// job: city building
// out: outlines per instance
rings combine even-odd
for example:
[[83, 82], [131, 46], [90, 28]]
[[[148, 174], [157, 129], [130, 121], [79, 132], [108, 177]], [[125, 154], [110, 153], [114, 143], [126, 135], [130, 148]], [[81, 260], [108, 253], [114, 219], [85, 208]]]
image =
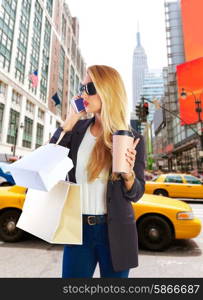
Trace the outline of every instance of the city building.
[[[194, 163], [190, 165], [182, 158], [180, 158], [180, 154], [185, 150], [182, 149], [188, 149], [188, 141], [194, 138], [194, 133], [191, 128], [192, 127], [197, 128], [196, 124], [192, 125], [189, 129], [188, 125], [182, 126], [180, 120], [180, 111], [178, 97], [177, 77], [176, 70], [177, 66], [185, 61], [185, 55], [184, 46], [182, 25], [181, 2], [179, 1], [165, 1], [164, 8], [165, 6], [165, 14], [166, 34], [167, 48], [168, 66], [163, 69], [164, 85], [164, 96], [162, 99], [162, 105], [164, 108], [164, 112], [162, 112], [164, 119], [161, 118], [159, 119], [155, 113], [156, 125], [154, 145], [154, 151], [156, 148], [156, 144], [159, 149], [154, 154], [154, 158], [156, 163], [156, 167], [171, 171], [172, 170], [188, 171], [190, 169], [195, 168]], [[161, 123], [159, 123], [161, 119]], [[193, 152], [192, 156], [194, 156]]]
[[141, 36], [138, 28], [138, 31], [136, 35], [136, 43], [137, 41], [136, 47], [134, 50], [133, 56], [132, 75], [132, 89], [133, 87], [132, 94], [132, 110], [130, 115], [131, 125], [134, 129], [140, 132], [141, 132], [141, 125], [135, 112], [137, 103], [140, 101], [140, 95], [142, 87], [144, 81], [144, 77], [147, 71], [148, 71], [147, 56], [143, 47], [141, 44]]
[[173, 2], [165, 2], [165, 13], [166, 35], [167, 51], [168, 63], [168, 67], [164, 71], [164, 92], [163, 105], [166, 110], [164, 114], [165, 118], [166, 131], [167, 135], [167, 143], [164, 148], [163, 155], [162, 165], [164, 169], [172, 170], [173, 168], [172, 159], [174, 147], [174, 122], [176, 122], [176, 127], [179, 123], [179, 119], [175, 118], [173, 114], [169, 113], [171, 112], [179, 116], [179, 110], [177, 93], [176, 70], [176, 66], [184, 61], [184, 51], [182, 31], [181, 15], [180, 2], [178, 1]]
[[[203, 50], [203, 42], [202, 31], [203, 21], [201, 17], [201, 13], [203, 8], [203, 2], [200, 0], [189, 1], [185, 0], [180, 0], [184, 49], [185, 57], [185, 61], [177, 66], [177, 74], [178, 96], [180, 111], [181, 123], [186, 124], [186, 135], [185, 140], [179, 143], [174, 152], [176, 165], [179, 161], [179, 168], [188, 171], [193, 171], [201, 173], [203, 172], [203, 102], [202, 98], [203, 94]], [[185, 96], [182, 95], [183, 88]]]
[[[155, 105], [151, 103], [150, 102], [155, 98], [160, 100], [163, 95], [164, 89], [162, 72], [159, 70], [148, 70], [150, 71], [145, 74], [143, 85], [141, 91], [140, 96], [146, 98], [146, 100], [142, 101], [140, 97], [139, 103], [144, 104], [144, 103], [148, 103], [148, 111], [147, 122], [143, 123], [141, 123], [141, 131], [145, 138], [146, 144], [145, 142], [146, 147], [147, 161], [147, 167], [148, 169], [152, 169], [153, 165], [153, 145], [154, 129], [153, 122], [155, 110]], [[149, 103], [147, 100], [148, 99]]]
[[[79, 46], [79, 26], [77, 18], [72, 17], [67, 4], [65, 0], [24, 0], [20, 1], [14, 0], [2, 0], [0, 7], [0, 161], [5, 160], [13, 154], [21, 156], [47, 142], [55, 130], [66, 117], [70, 99], [77, 92], [79, 84], [85, 73], [85, 64]], [[59, 103], [56, 104], [52, 96], [58, 97]], [[32, 73], [33, 78], [29, 77]]]
[[145, 73], [148, 71], [147, 56], [143, 47], [141, 44], [141, 39], [140, 32], [137, 32], [137, 44], [133, 54], [133, 63], [132, 78], [133, 96], [132, 107], [132, 111], [134, 111], [136, 105], [140, 98], [140, 95], [142, 87], [144, 80]]
[[[185, 86], [178, 86], [178, 78], [180, 83], [181, 82], [177, 70], [189, 68], [198, 63], [194, 60], [198, 58], [202, 52], [200, 31], [201, 25], [198, 16], [203, 8], [202, 0], [196, 0], [192, 2], [185, 0], [172, 1], [174, 2], [165, 1], [165, 11], [166, 31], [168, 66], [163, 69], [164, 85], [164, 95], [161, 102], [163, 110], [156, 112], [154, 116], [155, 132], [155, 137], [153, 142], [155, 166], [160, 169], [172, 171], [190, 172], [196, 170], [203, 172], [201, 141], [201, 134], [200, 130], [202, 126], [201, 122], [188, 122], [184, 119], [186, 115], [181, 106], [181, 92], [182, 88], [186, 88], [187, 93], [193, 93], [183, 101], [192, 101], [191, 106], [193, 111], [189, 112], [193, 119], [197, 118], [197, 113], [195, 110], [195, 99], [194, 95], [195, 91], [191, 91], [193, 82], [192, 77], [195, 77], [187, 75], [187, 82], [192, 83]], [[195, 74], [196, 81], [199, 81], [198, 76], [198, 71]], [[202, 73], [199, 71], [199, 77], [202, 77]], [[187, 62], [192, 60], [190, 66]], [[201, 83], [199, 89], [203, 90]], [[201, 58], [198, 62], [201, 63]], [[187, 91], [188, 86], [190, 91]], [[199, 97], [200, 95], [195, 95]]]
[[[163, 95], [164, 91], [164, 87], [162, 71], [158, 70], [148, 70], [150, 71], [145, 74], [144, 80], [140, 94], [142, 98], [142, 96], [150, 100], [151, 101], [155, 98], [160, 99]], [[152, 123], [155, 110], [155, 105], [149, 102], [149, 113], [147, 117], [147, 121]], [[141, 97], [139, 101], [140, 103], [141, 101]]]

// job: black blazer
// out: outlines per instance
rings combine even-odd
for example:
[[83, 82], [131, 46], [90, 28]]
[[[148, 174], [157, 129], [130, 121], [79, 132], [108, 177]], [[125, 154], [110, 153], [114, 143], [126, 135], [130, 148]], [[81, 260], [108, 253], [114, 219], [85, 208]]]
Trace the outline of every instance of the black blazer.
[[[144, 175], [145, 163], [145, 149], [143, 136], [133, 130], [135, 138], [141, 138], [136, 148], [137, 152], [134, 168], [136, 179], [130, 191], [127, 191], [122, 178], [116, 181], [108, 180], [107, 187], [107, 194], [106, 198], [107, 206], [107, 220], [109, 241], [113, 267], [115, 271], [121, 271], [138, 266], [138, 241], [136, 223], [131, 201], [136, 202], [141, 198], [144, 193], [145, 185]], [[92, 119], [81, 120], [76, 123], [73, 129], [65, 134], [59, 144], [70, 149], [68, 156], [72, 159], [74, 167], [69, 172], [69, 181], [76, 183], [75, 173], [77, 162], [77, 153], [81, 142], [89, 125], [95, 121], [95, 117], [91, 118]], [[63, 129], [59, 127], [51, 138], [50, 143], [56, 143]]]

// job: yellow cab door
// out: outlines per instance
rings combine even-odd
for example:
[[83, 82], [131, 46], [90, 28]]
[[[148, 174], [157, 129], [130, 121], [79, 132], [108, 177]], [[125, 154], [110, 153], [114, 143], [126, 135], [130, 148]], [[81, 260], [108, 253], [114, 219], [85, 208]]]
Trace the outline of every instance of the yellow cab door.
[[172, 174], [170, 174], [165, 176], [164, 184], [166, 189], [167, 190], [170, 197], [178, 197], [183, 198], [185, 194], [185, 188], [182, 176], [180, 175]]
[[184, 176], [185, 185], [187, 190], [188, 198], [203, 198], [203, 185], [201, 181], [196, 177], [191, 175], [184, 175], [183, 178]]

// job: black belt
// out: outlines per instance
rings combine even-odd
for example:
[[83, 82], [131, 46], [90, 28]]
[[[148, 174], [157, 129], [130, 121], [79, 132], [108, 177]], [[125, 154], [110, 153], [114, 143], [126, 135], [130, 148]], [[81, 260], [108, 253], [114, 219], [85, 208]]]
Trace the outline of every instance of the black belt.
[[107, 221], [107, 215], [83, 215], [83, 223], [91, 225], [101, 224], [102, 223], [106, 223]]

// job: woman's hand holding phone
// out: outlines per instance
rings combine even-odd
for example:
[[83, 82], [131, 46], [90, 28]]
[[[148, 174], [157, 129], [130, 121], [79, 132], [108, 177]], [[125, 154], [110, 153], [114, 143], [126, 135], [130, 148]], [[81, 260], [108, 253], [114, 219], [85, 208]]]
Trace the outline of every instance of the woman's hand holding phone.
[[[86, 111], [82, 111], [78, 113], [78, 112], [75, 111], [72, 105], [70, 105], [69, 111], [67, 115], [66, 119], [63, 124], [62, 127], [64, 131], [71, 131], [74, 126], [78, 121], [81, 117], [86, 116]], [[77, 99], [81, 98], [81, 96], [77, 96], [72, 99]]]

